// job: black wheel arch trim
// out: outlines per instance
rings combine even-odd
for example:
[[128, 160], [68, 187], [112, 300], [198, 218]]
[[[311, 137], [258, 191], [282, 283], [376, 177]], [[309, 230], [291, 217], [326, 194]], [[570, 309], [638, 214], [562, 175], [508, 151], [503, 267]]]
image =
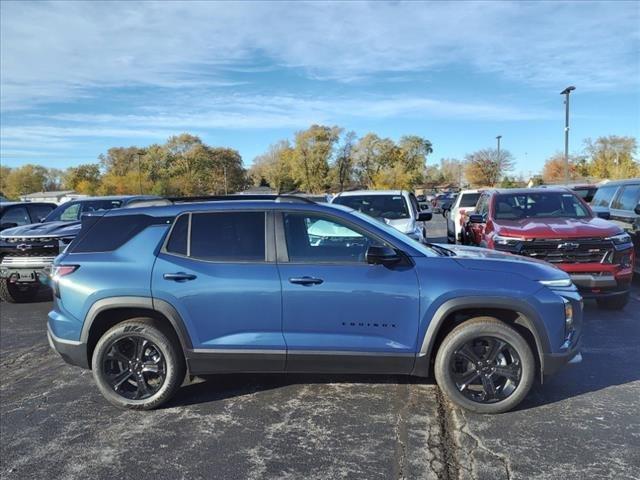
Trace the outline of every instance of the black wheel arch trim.
[[468, 296], [447, 300], [439, 306], [430, 321], [422, 341], [420, 349], [417, 354], [415, 363], [411, 374], [422, 377], [428, 377], [430, 373], [431, 362], [436, 352], [433, 351], [438, 333], [448, 316], [458, 311], [470, 309], [483, 309], [481, 308], [508, 310], [518, 314], [515, 323], [526, 327], [533, 335], [536, 345], [536, 353], [540, 363], [541, 371], [544, 372], [544, 356], [550, 352], [550, 343], [543, 320], [532, 306], [523, 300], [506, 297], [490, 296]]
[[90, 308], [86, 314], [81, 333], [80, 342], [84, 344], [88, 343], [89, 335], [92, 326], [98, 315], [106, 311], [110, 310], [131, 308], [134, 309], [145, 309], [157, 312], [164, 316], [170, 322], [176, 333], [184, 350], [192, 348], [192, 344], [185, 326], [181, 317], [175, 308], [169, 303], [163, 300], [150, 297], [124, 296], [109, 297], [96, 301]]

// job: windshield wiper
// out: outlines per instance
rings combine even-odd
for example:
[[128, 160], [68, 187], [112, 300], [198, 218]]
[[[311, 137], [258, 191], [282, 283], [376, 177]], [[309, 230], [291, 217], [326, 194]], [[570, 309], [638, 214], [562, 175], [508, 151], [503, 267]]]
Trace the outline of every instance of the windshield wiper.
[[444, 256], [456, 256], [455, 252], [451, 250], [436, 244], [425, 242], [424, 245], [434, 250], [440, 254]]

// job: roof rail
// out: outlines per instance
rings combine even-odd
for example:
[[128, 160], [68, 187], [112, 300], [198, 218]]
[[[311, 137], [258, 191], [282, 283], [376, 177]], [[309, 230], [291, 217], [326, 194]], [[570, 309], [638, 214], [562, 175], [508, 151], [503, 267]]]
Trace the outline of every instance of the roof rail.
[[280, 195], [258, 194], [233, 194], [229, 195], [218, 195], [204, 196], [182, 197], [168, 197], [166, 198], [174, 203], [202, 202], [211, 201], [243, 201], [260, 200], [270, 200], [279, 203], [300, 203], [313, 204], [317, 203], [308, 198], [292, 195]]

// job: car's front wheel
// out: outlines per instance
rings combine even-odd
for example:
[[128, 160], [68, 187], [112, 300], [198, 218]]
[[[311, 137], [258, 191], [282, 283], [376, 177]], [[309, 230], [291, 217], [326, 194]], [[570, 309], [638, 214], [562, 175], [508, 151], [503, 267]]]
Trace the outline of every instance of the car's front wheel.
[[185, 361], [179, 345], [170, 334], [158, 326], [150, 319], [139, 318], [123, 322], [111, 328], [99, 340], [92, 356], [92, 367], [95, 380], [101, 392], [110, 403], [122, 408], [148, 410], [156, 408], [170, 399], [180, 387], [185, 377]]
[[438, 385], [455, 404], [468, 410], [479, 413], [501, 413], [512, 409], [524, 399], [532, 386], [535, 374], [535, 362], [533, 354], [526, 340], [514, 328], [492, 317], [479, 317], [463, 323], [454, 329], [446, 336], [437, 352], [435, 366], [435, 374]]

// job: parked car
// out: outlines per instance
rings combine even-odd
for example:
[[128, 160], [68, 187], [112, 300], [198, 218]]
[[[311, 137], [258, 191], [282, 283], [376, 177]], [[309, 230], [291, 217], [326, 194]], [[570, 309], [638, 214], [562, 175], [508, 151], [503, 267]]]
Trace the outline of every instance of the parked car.
[[634, 262], [634, 253], [630, 235], [617, 225], [594, 214], [588, 205], [573, 192], [566, 189], [543, 188], [539, 189], [510, 189], [486, 191], [480, 197], [475, 213], [469, 216], [467, 227], [467, 236], [469, 243], [492, 249], [518, 254], [550, 262], [570, 274], [584, 298], [594, 298], [602, 308], [622, 309], [628, 302]]
[[475, 211], [475, 207], [482, 191], [480, 190], [463, 190], [458, 195], [452, 206], [447, 212], [446, 218], [447, 220], [447, 241], [452, 244], [459, 243], [463, 243], [461, 234], [464, 230], [464, 222], [467, 216]]
[[16, 227], [39, 222], [51, 212], [57, 206], [53, 203], [35, 202], [0, 202], [0, 231]]
[[457, 194], [451, 193], [447, 193], [443, 194], [439, 194], [435, 196], [432, 200], [433, 213], [443, 213], [448, 210], [449, 210], [451, 206], [455, 200]]
[[158, 407], [170, 399], [184, 381], [186, 371], [192, 376], [216, 373], [251, 372], [325, 372], [407, 374], [424, 377], [433, 374], [444, 392], [457, 404], [475, 412], [494, 413], [514, 408], [527, 394], [536, 376], [552, 374], [568, 362], [578, 362], [582, 319], [582, 299], [565, 272], [536, 260], [458, 245], [447, 248], [418, 244], [388, 225], [358, 211], [336, 205], [320, 205], [304, 199], [281, 197], [269, 200], [242, 200], [175, 204], [170, 206], [111, 210], [99, 217], [85, 217], [78, 238], [56, 259], [52, 277], [54, 304], [48, 320], [48, 334], [52, 347], [70, 364], [92, 369], [97, 386], [108, 401], [122, 408], [147, 409]]
[[[635, 248], [635, 256], [636, 260], [640, 254], [640, 213], [638, 206], [640, 203], [640, 178], [626, 180], [614, 181], [602, 185], [598, 190], [591, 203], [593, 210], [606, 216], [608, 214], [611, 220], [631, 235]], [[640, 262], [636, 261], [634, 265], [634, 272], [640, 274]]]
[[598, 189], [598, 186], [594, 184], [568, 184], [564, 185], [542, 185], [537, 188], [566, 188], [574, 192], [587, 203], [590, 203]]
[[419, 242], [426, 242], [427, 234], [424, 222], [431, 220], [432, 216], [431, 212], [421, 211], [416, 196], [411, 192], [404, 190], [361, 190], [339, 193], [332, 199], [332, 203], [346, 206], [384, 222]]
[[80, 228], [80, 219], [83, 214], [92, 213], [103, 213], [111, 209], [150, 201], [157, 202], [160, 197], [146, 196], [115, 196], [111, 197], [89, 197], [65, 203], [52, 210], [38, 223], [31, 223], [3, 230], [0, 234], [0, 298], [7, 302], [29, 302], [35, 298], [48, 277], [49, 269], [54, 259], [74, 238]]

